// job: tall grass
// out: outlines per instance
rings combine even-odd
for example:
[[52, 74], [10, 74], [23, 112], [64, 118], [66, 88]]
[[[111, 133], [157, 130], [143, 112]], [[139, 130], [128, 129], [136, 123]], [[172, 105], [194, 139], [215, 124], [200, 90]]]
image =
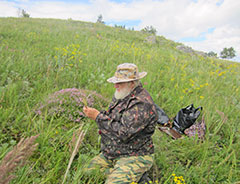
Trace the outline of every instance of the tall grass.
[[[68, 121], [64, 118], [52, 116], [38, 116], [34, 111], [38, 104], [45, 101], [50, 95], [62, 89], [73, 88], [92, 90], [110, 100], [114, 90], [111, 84], [106, 83], [106, 79], [113, 75], [118, 64], [125, 62], [132, 62], [138, 65], [140, 71], [147, 71], [149, 75], [141, 81], [150, 93], [157, 104], [161, 106], [170, 117], [174, 117], [179, 109], [192, 103], [196, 106], [203, 106], [205, 119], [207, 126], [205, 141], [201, 142], [193, 138], [174, 140], [157, 130], [154, 135], [154, 141], [156, 149], [154, 166], [151, 171], [151, 176], [154, 181], [158, 179], [159, 183], [174, 183], [172, 173], [183, 177], [187, 183], [236, 183], [240, 181], [240, 170], [239, 166], [240, 158], [239, 114], [240, 108], [240, 64], [216, 59], [182, 53], [175, 48], [177, 44], [162, 37], [157, 37], [157, 44], [146, 43], [145, 39], [148, 35], [140, 32], [108, 27], [104, 25], [70, 20], [7, 18], [0, 18], [0, 120], [1, 124], [0, 135], [0, 160], [24, 137], [40, 134], [37, 140], [39, 146], [27, 164], [15, 172], [16, 178], [11, 182], [20, 184], [33, 183], [61, 183], [70, 157], [68, 145], [72, 138], [74, 132], [80, 127], [80, 123]], [[84, 175], [83, 168], [99, 151], [99, 138], [96, 134], [98, 129], [94, 122], [87, 119], [81, 119], [87, 132], [79, 151], [73, 162], [65, 183], [104, 183], [104, 177], [101, 173], [97, 173], [93, 176]], [[96, 108], [106, 108], [108, 103], [95, 103]]]

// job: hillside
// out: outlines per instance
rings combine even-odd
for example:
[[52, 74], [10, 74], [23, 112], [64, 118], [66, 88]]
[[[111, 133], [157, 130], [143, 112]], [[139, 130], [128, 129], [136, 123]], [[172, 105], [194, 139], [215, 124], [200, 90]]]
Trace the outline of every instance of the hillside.
[[[83, 170], [84, 165], [99, 152], [99, 138], [96, 134], [97, 128], [94, 122], [84, 118], [80, 120], [72, 121], [68, 115], [70, 111], [75, 116], [74, 112], [76, 107], [68, 104], [63, 108], [69, 109], [60, 116], [49, 113], [50, 106], [46, 106], [51, 95], [58, 91], [66, 89], [83, 89], [82, 93], [95, 93], [94, 100], [88, 102], [98, 109], [106, 108], [114, 91], [113, 85], [106, 82], [109, 77], [113, 76], [117, 65], [124, 62], [131, 62], [137, 64], [140, 71], [147, 71], [148, 75], [142, 81], [143, 85], [150, 93], [157, 104], [162, 107], [170, 117], [174, 117], [180, 109], [192, 103], [196, 106], [202, 106], [207, 128], [205, 140], [201, 142], [195, 138], [186, 138], [179, 140], [174, 140], [157, 130], [154, 136], [154, 141], [156, 149], [155, 162], [151, 174], [153, 181], [158, 180], [159, 183], [174, 183], [172, 174], [183, 177], [187, 183], [236, 183], [240, 181], [240, 171], [239, 167], [240, 159], [240, 136], [239, 128], [240, 114], [240, 63], [236, 63], [202, 56], [197, 54], [186, 54], [175, 48], [179, 44], [158, 35], [154, 44], [147, 43], [146, 39], [149, 35], [145, 33], [106, 26], [102, 24], [98, 24], [69, 20], [18, 18], [0, 18], [0, 148], [0, 160], [24, 137], [40, 134], [36, 141], [39, 145], [30, 160], [21, 168], [16, 171], [16, 178], [11, 182], [20, 184], [33, 183], [61, 183], [71, 155], [68, 144], [71, 140], [73, 134], [79, 127], [82, 121], [87, 132], [83, 142], [70, 170], [66, 183], [103, 183], [103, 177], [100, 172], [93, 176], [85, 176]], [[41, 109], [41, 113], [36, 112]]]

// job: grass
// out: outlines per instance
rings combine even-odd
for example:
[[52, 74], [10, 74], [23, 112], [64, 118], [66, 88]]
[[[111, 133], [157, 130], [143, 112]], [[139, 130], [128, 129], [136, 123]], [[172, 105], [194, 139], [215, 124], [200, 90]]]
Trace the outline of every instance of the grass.
[[[65, 183], [83, 184], [90, 183], [104, 183], [104, 179], [101, 173], [97, 173], [93, 176], [84, 175], [83, 169], [89, 160], [99, 153], [99, 138], [96, 134], [98, 128], [94, 122], [83, 118], [80, 123], [68, 121], [60, 116], [50, 116], [46, 110], [43, 116], [36, 115], [35, 110], [38, 104], [46, 101], [50, 95], [62, 89], [73, 88], [95, 91], [110, 100], [114, 90], [112, 84], [108, 84], [105, 80], [114, 74], [117, 65], [124, 62], [132, 62], [138, 65], [140, 71], [147, 71], [148, 75], [142, 81], [143, 85], [150, 93], [157, 104], [162, 107], [170, 117], [174, 117], [181, 108], [193, 103], [197, 106], [202, 106], [207, 126], [205, 141], [201, 142], [193, 138], [187, 138], [179, 140], [173, 140], [166, 135], [156, 130], [154, 135], [155, 151], [155, 162], [151, 172], [152, 179], [161, 183], [175, 183], [172, 174], [183, 177], [186, 183], [236, 183], [240, 181], [240, 156], [239, 152], [240, 148], [239, 124], [240, 116], [240, 64], [233, 62], [182, 53], [175, 48], [178, 44], [161, 36], [157, 36], [157, 44], [146, 43], [145, 38], [149, 35], [136, 31], [130, 31], [119, 28], [114, 28], [99, 24], [68, 20], [20, 18], [0, 18], [0, 123], [0, 160], [23, 138], [39, 134], [36, 142], [40, 145], [25, 166], [17, 170], [15, 174], [16, 178], [11, 183], [25, 184], [36, 183], [61, 183], [71, 156], [68, 145], [72, 138], [74, 132], [83, 124], [87, 132], [79, 152], [73, 161]], [[99, 102], [94, 105], [98, 109], [107, 108], [106, 101]]]

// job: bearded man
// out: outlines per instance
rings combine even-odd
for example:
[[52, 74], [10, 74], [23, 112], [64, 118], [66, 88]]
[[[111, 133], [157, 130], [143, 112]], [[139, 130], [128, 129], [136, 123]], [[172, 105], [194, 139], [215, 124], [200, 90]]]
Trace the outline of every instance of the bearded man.
[[152, 167], [153, 161], [154, 148], [152, 138], [154, 132], [157, 119], [157, 115], [156, 108], [152, 99], [148, 92], [143, 87], [139, 80], [140, 79], [146, 76], [147, 72], [138, 72], [138, 69], [136, 65], [131, 63], [123, 63], [118, 66], [114, 76], [106, 81], [113, 83], [116, 90], [112, 100], [107, 111], [102, 111], [100, 112], [96, 109], [88, 107], [84, 107], [83, 110], [86, 116], [96, 121], [99, 129], [99, 133], [101, 137], [101, 153], [92, 160], [87, 170], [91, 170], [97, 168], [99, 168], [106, 171], [107, 178], [105, 184], [129, 184], [133, 182], [144, 183], [148, 180], [146, 174], [146, 172]]

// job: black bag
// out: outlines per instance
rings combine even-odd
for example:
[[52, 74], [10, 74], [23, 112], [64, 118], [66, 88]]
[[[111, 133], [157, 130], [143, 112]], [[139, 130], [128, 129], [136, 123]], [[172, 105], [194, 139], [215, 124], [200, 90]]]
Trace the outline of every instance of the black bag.
[[163, 126], [167, 123], [169, 122], [169, 118], [166, 114], [163, 109], [161, 109], [156, 103], [155, 105], [158, 116], [157, 124], [161, 125], [162, 126]]
[[186, 107], [181, 109], [174, 118], [173, 121], [173, 129], [174, 129], [180, 133], [184, 134], [184, 130], [188, 128], [193, 125], [199, 116], [203, 108], [202, 107], [194, 108], [193, 104], [191, 104]]

